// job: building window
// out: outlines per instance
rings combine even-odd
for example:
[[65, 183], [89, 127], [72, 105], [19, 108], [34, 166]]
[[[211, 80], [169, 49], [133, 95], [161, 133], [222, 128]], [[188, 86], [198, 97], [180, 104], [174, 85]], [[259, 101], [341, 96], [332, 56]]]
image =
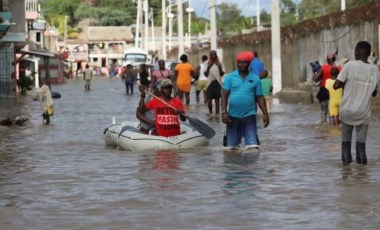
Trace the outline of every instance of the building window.
[[37, 2], [34, 0], [28, 0], [30, 1], [26, 1], [25, 4], [25, 11], [28, 12], [37, 12], [38, 8], [37, 10]]
[[36, 35], [36, 42], [41, 42], [41, 32], [37, 32]]

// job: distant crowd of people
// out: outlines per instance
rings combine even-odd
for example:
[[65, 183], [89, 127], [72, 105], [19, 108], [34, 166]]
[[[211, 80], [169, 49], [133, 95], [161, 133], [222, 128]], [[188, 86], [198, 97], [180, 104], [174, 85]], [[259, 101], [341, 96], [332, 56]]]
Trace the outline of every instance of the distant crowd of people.
[[[196, 104], [200, 103], [201, 92], [203, 92], [203, 103], [207, 105], [209, 113], [209, 121], [214, 120], [218, 122], [222, 120], [226, 125], [227, 147], [234, 150], [240, 148], [244, 139], [244, 147], [258, 149], [260, 145], [257, 133], [257, 105], [262, 110], [264, 127], [269, 126], [269, 111], [272, 89], [272, 82], [268, 75], [268, 71], [264, 69], [264, 65], [258, 58], [257, 52], [244, 51], [236, 56], [237, 70], [225, 75], [225, 66], [218, 56], [216, 50], [211, 50], [208, 56], [202, 55], [200, 64], [194, 69], [190, 63], [186, 54], [180, 56], [180, 62], [175, 67], [173, 72], [166, 69], [164, 60], [159, 60], [158, 69], [149, 72], [140, 67], [140, 81], [139, 90], [142, 96], [135, 116], [141, 121], [139, 128], [143, 132], [156, 134], [162, 136], [178, 135], [180, 131], [180, 120], [186, 120], [184, 104], [190, 105], [190, 98], [191, 86], [195, 84], [196, 98]], [[144, 77], [150, 73], [152, 77], [150, 82]], [[127, 80], [128, 71], [123, 76]], [[155, 116], [151, 115], [153, 110]], [[148, 97], [153, 94], [153, 98]], [[168, 104], [172, 106], [168, 108]]]
[[[167, 137], [180, 134], [180, 121], [186, 120], [184, 103], [189, 106], [191, 87], [195, 85], [195, 100], [198, 105], [201, 101], [201, 91], [203, 95], [202, 103], [207, 104], [209, 121], [223, 122], [226, 126], [226, 146], [230, 149], [235, 150], [241, 147], [244, 139], [244, 147], [259, 149], [260, 145], [257, 129], [258, 106], [262, 115], [264, 129], [270, 122], [269, 114], [273, 111], [271, 107], [273, 84], [268, 72], [256, 51], [242, 51], [235, 58], [237, 69], [226, 74], [225, 66], [215, 50], [211, 50], [209, 54], [201, 56], [200, 64], [195, 68], [190, 64], [188, 56], [184, 53], [180, 57], [180, 61], [171, 71], [165, 67], [165, 60], [159, 60], [154, 68], [145, 64], [141, 65], [137, 68], [130, 63], [110, 72], [120, 77], [124, 82], [127, 95], [134, 94], [134, 86], [138, 78], [141, 97], [135, 116], [141, 121], [139, 128], [143, 132]], [[349, 61], [343, 65], [336, 65], [336, 53], [327, 53], [326, 58], [327, 63], [313, 70], [314, 74], [312, 79], [318, 83], [319, 90], [316, 96], [320, 102], [321, 118], [321, 123], [331, 122], [335, 127], [341, 128], [342, 142], [342, 165], [349, 165], [352, 161], [351, 150], [353, 129], [356, 131], [356, 163], [367, 165], [366, 148], [366, 139], [370, 121], [371, 111], [371, 98], [376, 96], [380, 80], [379, 67], [367, 61], [371, 51], [371, 45], [365, 41], [359, 41], [355, 48], [355, 60]], [[39, 98], [48, 104], [41, 104], [44, 120], [49, 124], [49, 106], [52, 107], [52, 101], [49, 105], [49, 91], [44, 93], [48, 98], [47, 102], [41, 90]], [[89, 92], [93, 73], [87, 65], [83, 72], [83, 78], [85, 82], [85, 90]], [[100, 75], [110, 74], [109, 70], [100, 70]]]
[[[231, 149], [237, 149], [241, 146], [243, 139], [245, 148], [260, 148], [260, 143], [257, 133], [257, 105], [262, 112], [264, 128], [269, 125], [269, 116], [271, 109], [272, 82], [256, 52], [245, 51], [238, 54], [236, 58], [237, 69], [225, 75], [224, 65], [217, 55], [216, 51], [212, 50], [208, 56], [202, 56], [200, 65], [194, 70], [185, 54], [180, 57], [181, 62], [175, 67], [173, 82], [166, 78], [165, 85], [160, 88], [161, 98], [166, 102], [176, 106], [177, 111], [173, 110], [164, 116], [170, 116], [176, 125], [167, 124], [157, 117], [163, 111], [160, 107], [168, 107], [164, 104], [160, 103], [158, 99], [144, 103], [145, 94], [148, 88], [144, 86], [139, 87], [142, 97], [138, 110], [142, 113], [152, 109], [156, 113], [156, 119], [152, 126], [161, 130], [176, 129], [175, 133], [179, 133], [179, 121], [177, 114], [182, 118], [187, 118], [184, 116], [183, 97], [186, 104], [190, 105], [191, 78], [196, 78], [196, 103], [200, 104], [200, 94], [203, 90], [204, 103], [208, 105], [209, 115], [219, 120], [219, 113], [221, 108], [222, 122], [226, 124], [226, 146]], [[341, 66], [335, 64], [336, 58], [334, 53], [326, 54], [327, 64], [323, 65], [313, 76], [313, 80], [320, 81], [319, 90], [317, 96], [321, 105], [321, 123], [327, 122], [328, 118], [334, 126], [342, 128], [342, 165], [349, 165], [352, 161], [351, 151], [352, 133], [355, 128], [356, 134], [356, 163], [367, 165], [366, 148], [366, 138], [369, 126], [371, 106], [371, 97], [376, 96], [380, 81], [379, 68], [375, 65], [367, 61], [371, 51], [371, 45], [365, 41], [360, 41], [355, 48], [355, 56], [356, 60], [350, 61]], [[177, 87], [177, 98], [171, 96], [173, 87]], [[159, 131], [158, 135], [167, 135], [168, 131], [163, 133]]]

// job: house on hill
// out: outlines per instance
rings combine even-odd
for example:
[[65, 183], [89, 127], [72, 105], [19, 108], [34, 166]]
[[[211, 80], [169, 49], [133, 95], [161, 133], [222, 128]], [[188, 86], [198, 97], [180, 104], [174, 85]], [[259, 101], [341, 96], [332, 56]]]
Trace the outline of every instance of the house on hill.
[[130, 47], [134, 46], [134, 37], [132, 33], [131, 27], [122, 26], [122, 27], [113, 26], [105, 27], [98, 27], [91, 26], [82, 28], [84, 33], [80, 34], [80, 38], [87, 41], [88, 47], [88, 60], [91, 65], [100, 67], [104, 66], [108, 66], [115, 63], [122, 65], [123, 50]]

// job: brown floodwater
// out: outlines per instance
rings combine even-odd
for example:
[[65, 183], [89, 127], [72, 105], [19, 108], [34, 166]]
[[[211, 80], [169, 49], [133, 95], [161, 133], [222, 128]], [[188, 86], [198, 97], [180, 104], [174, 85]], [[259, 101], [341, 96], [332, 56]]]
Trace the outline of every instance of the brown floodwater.
[[[154, 151], [138, 152], [124, 151], [106, 146], [102, 138], [103, 130], [110, 125], [113, 115], [117, 121], [135, 120], [135, 110], [140, 97], [136, 86], [134, 95], [126, 95], [124, 85], [118, 78], [113, 80], [96, 78], [92, 83], [91, 92], [85, 92], [83, 80], [71, 80], [62, 85], [51, 88], [63, 96], [55, 101], [55, 114], [51, 119], [51, 126], [43, 125], [38, 101], [32, 101], [32, 91], [28, 96], [17, 99], [0, 99], [0, 118], [19, 115], [29, 116], [29, 120], [21, 126], [0, 127], [0, 229], [147, 229], [334, 229], [378, 229], [380, 225], [380, 160], [379, 151], [380, 121], [374, 118], [370, 126], [367, 144], [368, 165], [364, 167], [354, 164], [346, 168], [342, 167], [340, 159], [340, 130], [327, 125], [318, 125], [319, 105], [285, 104], [275, 99], [270, 127], [258, 129], [262, 148], [260, 153], [230, 152], [222, 148], [222, 137], [225, 128], [223, 124], [215, 121], [208, 123], [218, 132], [207, 147], [173, 151]], [[207, 122], [207, 106], [195, 104], [195, 94], [191, 93], [191, 104], [187, 109], [188, 114]]]

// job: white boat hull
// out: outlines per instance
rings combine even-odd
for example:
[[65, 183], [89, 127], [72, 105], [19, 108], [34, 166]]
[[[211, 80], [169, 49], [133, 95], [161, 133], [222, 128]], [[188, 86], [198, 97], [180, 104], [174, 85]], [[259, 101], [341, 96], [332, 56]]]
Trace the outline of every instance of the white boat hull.
[[105, 129], [103, 137], [106, 144], [110, 146], [118, 147], [124, 150], [140, 151], [145, 150], [170, 149], [184, 149], [202, 146], [206, 146], [209, 144], [209, 140], [202, 135], [188, 124], [181, 123], [181, 130], [182, 134], [180, 135], [169, 137], [165, 137], [145, 134], [141, 132], [137, 129], [138, 122], [122, 122], [124, 123], [114, 124], [110, 125], [109, 127]]

